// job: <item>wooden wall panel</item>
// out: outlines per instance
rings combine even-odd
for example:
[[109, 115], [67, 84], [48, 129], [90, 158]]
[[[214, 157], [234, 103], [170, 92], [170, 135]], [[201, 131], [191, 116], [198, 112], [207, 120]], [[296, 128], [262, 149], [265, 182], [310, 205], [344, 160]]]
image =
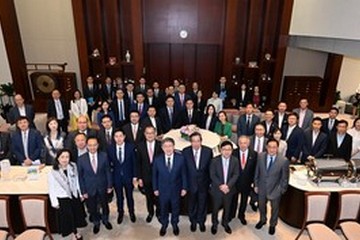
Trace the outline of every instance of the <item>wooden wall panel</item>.
[[117, 0], [108, 0], [106, 1], [101, 1], [103, 12], [102, 28], [104, 33], [104, 40], [105, 50], [106, 62], [109, 57], [116, 57], [120, 61], [121, 53], [121, 43], [120, 26], [120, 22], [119, 11], [116, 11], [116, 9], [119, 9], [118, 2]]
[[153, 81], [157, 81], [162, 83], [161, 85], [164, 87], [169, 85], [170, 83], [170, 64], [169, 60], [170, 50], [170, 45], [168, 44], [148, 44], [146, 47], [147, 51], [146, 53], [147, 59], [146, 57], [147, 67], [150, 63], [154, 65], [153, 66], [147, 68], [147, 77]]

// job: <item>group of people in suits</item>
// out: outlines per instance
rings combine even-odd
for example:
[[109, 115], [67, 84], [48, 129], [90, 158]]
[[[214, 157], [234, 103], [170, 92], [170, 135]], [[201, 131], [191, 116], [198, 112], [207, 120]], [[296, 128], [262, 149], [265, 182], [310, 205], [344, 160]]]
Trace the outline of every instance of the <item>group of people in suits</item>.
[[[69, 130], [69, 108], [58, 90], [54, 90], [48, 104], [48, 120], [46, 124], [47, 133], [44, 137], [36, 129], [34, 122], [34, 111], [31, 105], [25, 104], [21, 95], [15, 95], [15, 105], [8, 114], [8, 123], [16, 125], [17, 130], [10, 135], [0, 133], [0, 158], [12, 158], [15, 163], [27, 166], [45, 162], [54, 166], [49, 176], [49, 193], [52, 206], [58, 209], [60, 216], [68, 221], [59, 220], [61, 234], [65, 236], [72, 234], [72, 239], [82, 239], [76, 228], [86, 225], [85, 212], [82, 201], [86, 204], [95, 235], [99, 232], [101, 223], [108, 229], [113, 229], [109, 219], [109, 200], [115, 191], [118, 216], [117, 223], [122, 224], [125, 215], [124, 204], [126, 198], [130, 222], [137, 222], [133, 192], [136, 186], [145, 197], [147, 212], [146, 222], [150, 223], [155, 216], [161, 224], [160, 235], [164, 236], [170, 223], [176, 236], [180, 231], [178, 224], [182, 198], [186, 196], [188, 200], [188, 213], [191, 231], [206, 231], [205, 223], [208, 209], [212, 210], [212, 235], [217, 233], [219, 224], [218, 213], [222, 206], [224, 211], [221, 223], [227, 233], [231, 234], [230, 221], [236, 216], [243, 225], [248, 224], [245, 215], [248, 202], [253, 210], [260, 212], [260, 219], [255, 228], [260, 229], [266, 224], [266, 204], [270, 201], [271, 211], [269, 234], [275, 233], [281, 196], [287, 189], [290, 163], [301, 163], [330, 154], [334, 157], [348, 160], [357, 152], [352, 151], [352, 135], [347, 133], [348, 122], [336, 119], [339, 111], [333, 107], [329, 112], [329, 118], [321, 119], [313, 116], [306, 99], [301, 100], [298, 107], [288, 114], [286, 102], [279, 102], [277, 112], [265, 110], [263, 122], [255, 113], [253, 103], [244, 102], [245, 114], [240, 116], [237, 125], [237, 149], [233, 150], [233, 143], [228, 141], [232, 133], [232, 125], [228, 122], [225, 110], [217, 112], [217, 98], [222, 99], [227, 97], [225, 85], [226, 81], [222, 78], [210, 104], [204, 104], [197, 84], [193, 84], [191, 91], [187, 92], [184, 84], [178, 83], [162, 91], [156, 81], [150, 89], [142, 77], [137, 87], [131, 81], [125, 85], [121, 80], [114, 84], [108, 77], [100, 88], [92, 77], [88, 77], [84, 90], [84, 100], [87, 106], [87, 114], [81, 114], [76, 118], [74, 128]], [[194, 132], [190, 137], [190, 145], [181, 152], [175, 151], [175, 141], [169, 138], [162, 139], [163, 134], [172, 129], [193, 124], [217, 133], [221, 136], [220, 156], [213, 156], [213, 151], [202, 144], [202, 135]], [[99, 111], [97, 119], [99, 130], [92, 128], [90, 118], [94, 110]], [[212, 205], [208, 205], [210, 193]]]

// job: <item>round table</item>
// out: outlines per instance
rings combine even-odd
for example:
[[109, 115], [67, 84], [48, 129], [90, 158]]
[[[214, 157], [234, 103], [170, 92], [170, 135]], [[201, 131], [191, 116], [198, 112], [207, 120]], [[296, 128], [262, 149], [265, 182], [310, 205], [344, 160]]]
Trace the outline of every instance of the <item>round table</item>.
[[[213, 151], [214, 156], [216, 156], [220, 155], [220, 150], [219, 145], [221, 141], [220, 136], [217, 134], [211, 131], [204, 129], [200, 129], [199, 131], [202, 136], [202, 144], [212, 149]], [[175, 149], [181, 151], [185, 148], [191, 145], [190, 141], [186, 140], [181, 137], [180, 129], [175, 129], [171, 130], [162, 137], [165, 138], [169, 137], [175, 140]], [[235, 145], [232, 141], [234, 149], [235, 148], [237, 148], [236, 143]]]

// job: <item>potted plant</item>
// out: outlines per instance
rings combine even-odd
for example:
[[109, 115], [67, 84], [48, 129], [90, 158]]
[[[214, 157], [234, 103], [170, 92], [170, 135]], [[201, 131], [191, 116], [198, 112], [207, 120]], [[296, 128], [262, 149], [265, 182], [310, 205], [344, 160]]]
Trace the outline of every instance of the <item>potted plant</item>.
[[0, 115], [5, 119], [7, 119], [7, 115], [11, 108], [13, 107], [14, 103], [13, 98], [15, 94], [15, 92], [13, 84], [9, 82], [9, 83], [0, 84], [0, 107], [1, 111]]

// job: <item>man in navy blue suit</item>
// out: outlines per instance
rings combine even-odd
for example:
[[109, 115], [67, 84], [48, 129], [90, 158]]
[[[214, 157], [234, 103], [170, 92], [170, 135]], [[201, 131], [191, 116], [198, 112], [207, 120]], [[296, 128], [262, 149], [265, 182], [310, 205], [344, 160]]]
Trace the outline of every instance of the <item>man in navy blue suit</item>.
[[16, 163], [22, 165], [29, 166], [33, 164], [41, 164], [41, 156], [43, 149], [43, 139], [40, 133], [35, 129], [29, 128], [30, 122], [28, 118], [24, 116], [20, 116], [17, 120], [16, 123], [18, 130], [12, 134], [11, 139], [11, 144], [10, 146], [12, 155], [15, 159]]
[[184, 84], [180, 84], [178, 88], [178, 92], [176, 92], [174, 97], [175, 99], [175, 106], [178, 110], [182, 110], [185, 109], [186, 106], [185, 105], [187, 100], [192, 98], [187, 94], [186, 93], [186, 88]]
[[36, 128], [34, 123], [35, 113], [32, 105], [24, 103], [24, 99], [21, 94], [17, 94], [14, 96], [15, 106], [11, 108], [7, 116], [8, 120], [8, 121], [10, 124], [14, 124], [16, 123], [18, 118], [21, 116], [27, 117], [31, 128]]
[[[87, 140], [87, 144], [88, 152], [80, 156], [77, 162], [79, 174], [79, 181], [81, 193], [86, 201], [87, 207], [94, 225], [93, 229], [93, 233], [96, 234], [100, 231], [100, 219], [103, 223], [108, 230], [112, 229], [112, 225], [109, 221], [109, 210], [107, 194], [112, 192], [112, 180], [110, 167], [107, 155], [105, 152], [98, 152], [99, 144], [96, 137], [89, 137]], [[102, 214], [100, 214], [98, 206], [101, 205]]]
[[190, 230], [195, 233], [196, 229], [196, 225], [199, 224], [200, 230], [202, 232], [206, 231], [205, 225], [207, 210], [207, 201], [210, 182], [210, 178], [209, 171], [211, 159], [213, 158], [213, 153], [211, 149], [207, 147], [202, 145], [202, 137], [200, 133], [196, 132], [192, 134], [191, 133], [190, 138], [191, 146], [187, 147], [183, 149], [183, 155], [185, 159], [186, 165], [189, 188], [188, 191], [189, 214], [189, 218], [191, 223]]
[[171, 211], [171, 222], [174, 235], [179, 235], [179, 228], [178, 226], [180, 210], [180, 201], [181, 197], [185, 196], [187, 192], [187, 181], [185, 161], [184, 157], [180, 154], [175, 152], [175, 141], [171, 138], [166, 138], [162, 140], [162, 148], [164, 153], [159, 155], [154, 159], [153, 168], [153, 185], [154, 195], [159, 197], [160, 209], [160, 222], [162, 226], [160, 230], [160, 236], [164, 236], [166, 234], [166, 230], [169, 223], [169, 214]]
[[245, 110], [246, 114], [240, 116], [237, 125], [237, 135], [239, 136], [243, 135], [250, 136], [254, 134], [255, 125], [260, 122], [260, 118], [257, 116], [253, 114], [254, 108], [252, 104], [250, 103], [246, 105], [246, 109]]
[[160, 118], [162, 123], [163, 131], [165, 133], [176, 127], [178, 119], [178, 110], [175, 106], [175, 101], [173, 96], [167, 96], [165, 101], [166, 105], [166, 106], [161, 109], [159, 113]]
[[109, 146], [108, 151], [108, 156], [112, 167], [113, 179], [113, 183], [117, 199], [118, 216], [117, 221], [118, 224], [121, 224], [123, 220], [124, 210], [123, 204], [124, 200], [124, 196], [123, 192], [125, 192], [129, 214], [131, 222], [135, 222], [136, 218], [134, 208], [134, 204], [133, 191], [134, 187], [133, 182], [136, 181], [135, 162], [136, 161], [135, 148], [131, 143], [125, 141], [126, 136], [121, 128], [114, 131], [114, 142]]
[[298, 162], [299, 158], [301, 152], [304, 139], [304, 135], [303, 131], [298, 125], [298, 115], [295, 113], [290, 113], [288, 116], [288, 125], [284, 127], [284, 131], [282, 134], [282, 138], [286, 141], [288, 146], [287, 148], [286, 155], [287, 159], [294, 163]]
[[301, 162], [304, 163], [310, 159], [308, 158], [320, 158], [325, 154], [327, 147], [328, 142], [328, 138], [327, 134], [321, 131], [322, 126], [322, 122], [321, 118], [317, 117], [315, 117], [312, 121], [312, 127], [304, 131], [304, 143], [302, 149], [302, 155]]
[[136, 103], [133, 104], [131, 108], [132, 111], [138, 111], [141, 119], [145, 118], [147, 115], [148, 105], [149, 104], [145, 102], [145, 97], [144, 93], [140, 92], [139, 91], [136, 95]]

